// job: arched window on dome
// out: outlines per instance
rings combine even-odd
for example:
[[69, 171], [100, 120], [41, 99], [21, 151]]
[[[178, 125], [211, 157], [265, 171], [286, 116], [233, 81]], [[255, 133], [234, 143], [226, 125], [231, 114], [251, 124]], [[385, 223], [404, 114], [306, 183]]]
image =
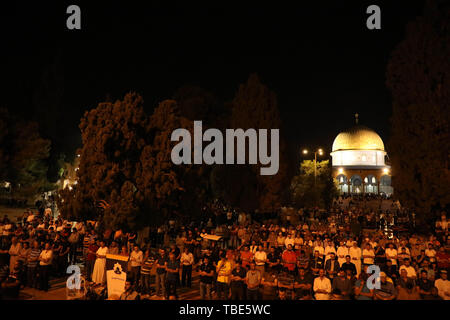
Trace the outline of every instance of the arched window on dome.
[[336, 178], [340, 185], [341, 184], [347, 184], [347, 177], [345, 175], [341, 174], [336, 177]]
[[378, 191], [377, 181], [374, 175], [369, 175], [364, 178], [364, 184], [365, 182], [364, 188], [364, 192], [367, 193], [377, 193]]
[[357, 175], [353, 175], [350, 180], [351, 189], [351, 193], [355, 193], [357, 194], [362, 193], [362, 180], [361, 176]]
[[340, 187], [338, 187], [341, 193], [348, 193], [349, 191], [348, 180], [346, 176], [342, 174], [338, 175], [336, 178], [337, 182], [338, 180], [339, 186]]

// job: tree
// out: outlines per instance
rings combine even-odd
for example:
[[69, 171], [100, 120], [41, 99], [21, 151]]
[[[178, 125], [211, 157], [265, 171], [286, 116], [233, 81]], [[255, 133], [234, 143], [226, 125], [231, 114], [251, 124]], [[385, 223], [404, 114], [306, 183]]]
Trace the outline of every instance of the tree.
[[210, 177], [211, 188], [214, 198], [220, 199], [222, 202], [231, 206], [247, 212], [253, 211], [259, 207], [257, 189], [258, 181], [256, 176], [249, 166], [245, 165], [234, 165], [232, 166], [216, 166], [212, 171]]
[[448, 208], [450, 200], [449, 145], [449, 117], [448, 108], [450, 104], [450, 4], [440, 1], [427, 1], [424, 16], [418, 18], [407, 26], [405, 39], [398, 45], [392, 54], [387, 70], [387, 85], [393, 96], [392, 134], [389, 145], [393, 171], [393, 183], [395, 194], [404, 206], [415, 208], [419, 220], [429, 217], [443, 209]]
[[275, 129], [280, 129], [280, 139], [279, 146], [280, 162], [278, 174], [267, 176], [260, 175], [261, 164], [244, 167], [251, 170], [257, 181], [255, 186], [251, 180], [246, 181], [238, 177], [234, 183], [235, 185], [242, 184], [249, 188], [256, 188], [255, 192], [258, 200], [256, 209], [262, 212], [272, 212], [279, 209], [286, 199], [285, 187], [288, 183], [288, 168], [286, 156], [287, 152], [286, 144], [282, 134], [282, 125], [277, 103], [276, 94], [263, 85], [256, 74], [252, 74], [246, 83], [241, 85], [231, 104], [232, 109], [231, 122], [232, 128], [241, 128], [245, 130], [250, 128], [259, 129]]
[[220, 103], [212, 93], [200, 87], [187, 85], [178, 89], [174, 95], [174, 99], [177, 103], [178, 108], [181, 116], [193, 121], [198, 120], [202, 120], [202, 125], [206, 128], [212, 128], [225, 129], [229, 123], [230, 111], [221, 103]]
[[73, 143], [68, 143], [67, 127], [73, 124], [67, 122], [71, 117], [66, 115], [74, 111], [68, 110], [64, 102], [64, 93], [65, 83], [63, 54], [61, 49], [57, 49], [53, 52], [49, 52], [50, 59], [48, 63], [42, 68], [40, 77], [34, 85], [34, 89], [32, 97], [32, 108], [31, 112], [34, 118], [40, 125], [40, 131], [43, 137], [52, 141], [52, 148], [48, 160], [48, 171], [47, 176], [50, 181], [55, 182], [58, 178], [58, 172], [60, 168], [58, 162], [61, 152], [72, 154], [74, 151]]
[[51, 145], [50, 141], [42, 138], [39, 133], [39, 128], [37, 122], [25, 121], [17, 118], [12, 115], [5, 109], [0, 109], [0, 142], [1, 146], [0, 150], [0, 181], [7, 181], [11, 183], [14, 196], [26, 199], [28, 199], [43, 191], [48, 191], [52, 186], [48, 182], [46, 177], [48, 168], [46, 162], [49, 155]]
[[174, 129], [188, 126], [188, 120], [179, 116], [175, 100], [162, 101], [150, 117], [144, 113], [142, 97], [135, 93], [128, 93], [122, 101], [100, 103], [97, 108], [85, 113], [80, 124], [83, 145], [80, 151], [80, 160], [77, 185], [71, 190], [66, 189], [60, 192], [58, 201], [62, 214], [77, 219], [100, 218], [106, 227], [138, 229], [148, 224], [162, 222], [176, 203], [176, 193], [184, 191], [177, 174], [179, 169], [173, 164], [170, 157], [172, 146], [170, 136]]
[[319, 161], [317, 163], [317, 180], [315, 184], [314, 169], [314, 161], [310, 160], [305, 160], [300, 164], [299, 174], [292, 179], [291, 186], [291, 197], [296, 206], [305, 208], [308, 207], [317, 206], [329, 208], [332, 203], [333, 198], [339, 193], [332, 178], [329, 160]]
[[[200, 87], [187, 85], [178, 89], [174, 95], [181, 117], [187, 118], [192, 122], [196, 120], [202, 120], [203, 132], [209, 128], [215, 128], [222, 130], [228, 127], [230, 115], [230, 109], [221, 104], [212, 93]], [[207, 202], [212, 202], [214, 198], [221, 197], [216, 193], [221, 193], [223, 189], [218, 190], [218, 186], [223, 186], [219, 183], [214, 185], [216, 173], [220, 171], [221, 165], [204, 165], [187, 166], [184, 170], [180, 170], [180, 179], [185, 187], [184, 193], [178, 193], [179, 196], [178, 201], [183, 204], [178, 212], [183, 211], [191, 217], [203, 212], [203, 208]]]

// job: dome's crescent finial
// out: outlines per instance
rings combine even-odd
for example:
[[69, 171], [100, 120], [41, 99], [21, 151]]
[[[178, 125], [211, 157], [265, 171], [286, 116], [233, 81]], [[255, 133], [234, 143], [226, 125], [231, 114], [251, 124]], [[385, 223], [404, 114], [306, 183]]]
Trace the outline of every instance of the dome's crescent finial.
[[355, 113], [355, 120], [356, 124], [358, 124], [358, 120], [359, 114], [357, 113]]

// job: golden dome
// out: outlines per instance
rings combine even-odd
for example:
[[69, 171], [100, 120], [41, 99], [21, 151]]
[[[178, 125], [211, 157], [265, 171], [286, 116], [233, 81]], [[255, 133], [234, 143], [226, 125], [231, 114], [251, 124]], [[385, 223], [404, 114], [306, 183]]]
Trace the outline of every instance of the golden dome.
[[379, 150], [384, 151], [384, 144], [381, 138], [376, 132], [369, 128], [360, 125], [356, 125], [348, 130], [342, 132], [338, 134], [333, 143], [332, 151], [345, 150]]

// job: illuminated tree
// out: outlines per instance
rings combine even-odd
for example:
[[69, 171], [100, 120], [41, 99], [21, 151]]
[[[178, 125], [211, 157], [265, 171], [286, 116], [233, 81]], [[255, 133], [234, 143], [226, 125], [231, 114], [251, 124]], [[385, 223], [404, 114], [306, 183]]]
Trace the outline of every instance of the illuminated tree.
[[313, 207], [311, 206], [329, 207], [332, 203], [333, 198], [339, 194], [332, 177], [329, 160], [319, 161], [317, 163], [317, 178], [314, 177], [314, 161], [310, 160], [303, 160], [300, 166], [299, 174], [293, 177], [291, 184], [291, 196], [294, 203], [299, 207]]

